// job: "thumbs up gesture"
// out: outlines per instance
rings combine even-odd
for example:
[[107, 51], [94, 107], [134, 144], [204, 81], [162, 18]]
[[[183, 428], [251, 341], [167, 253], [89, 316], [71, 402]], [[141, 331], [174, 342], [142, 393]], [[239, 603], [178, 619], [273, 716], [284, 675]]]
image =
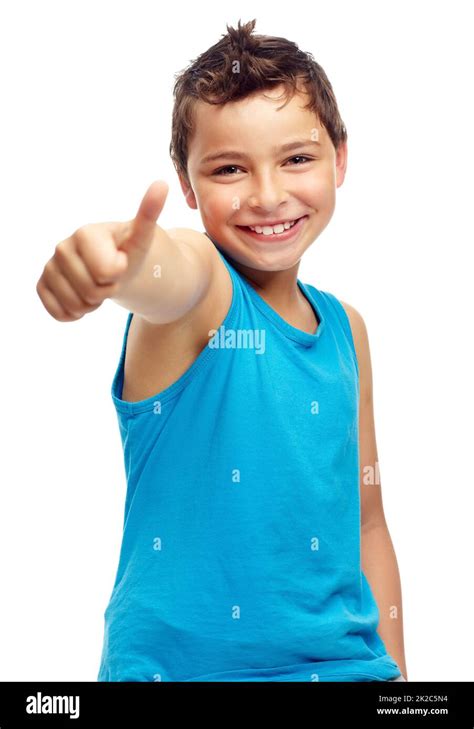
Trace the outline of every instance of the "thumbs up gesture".
[[168, 184], [158, 179], [150, 185], [140, 203], [136, 216], [131, 220], [123, 222], [110, 222], [85, 225], [76, 230], [74, 234], [57, 244], [54, 254], [45, 266], [36, 288], [38, 295], [47, 311], [58, 321], [73, 321], [98, 308], [106, 298], [114, 296], [138, 274], [154, 241], [170, 244], [169, 235], [156, 223], [164, 206], [168, 192]]

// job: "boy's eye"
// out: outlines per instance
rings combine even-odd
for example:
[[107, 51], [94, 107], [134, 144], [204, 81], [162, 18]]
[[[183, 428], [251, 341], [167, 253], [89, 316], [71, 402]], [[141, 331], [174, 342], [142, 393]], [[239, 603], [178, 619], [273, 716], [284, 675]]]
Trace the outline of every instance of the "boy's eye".
[[[233, 173], [228, 173], [227, 170], [236, 170], [241, 168], [234, 165], [230, 165], [216, 170], [213, 174], [222, 176], [230, 174], [232, 176]], [[302, 164], [303, 163], [313, 160], [310, 157], [302, 155], [298, 155], [291, 158], [287, 162], [294, 160], [303, 160]], [[297, 163], [296, 166], [300, 166]]]
[[221, 175], [223, 174], [225, 170], [234, 169], [239, 169], [238, 167], [233, 165], [231, 165], [221, 168], [214, 173], [216, 175]]
[[311, 158], [306, 156], [300, 155], [293, 157], [289, 160], [288, 161], [294, 160], [298, 159], [303, 160], [306, 162], [311, 160]]

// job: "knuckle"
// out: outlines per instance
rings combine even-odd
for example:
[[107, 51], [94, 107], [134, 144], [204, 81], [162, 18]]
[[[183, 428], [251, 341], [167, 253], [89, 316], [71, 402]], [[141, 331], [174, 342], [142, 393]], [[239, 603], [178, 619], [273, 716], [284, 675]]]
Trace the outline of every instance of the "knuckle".
[[78, 317], [75, 317], [75, 316], [65, 312], [65, 313], [57, 315], [55, 318], [62, 322], [68, 322], [73, 321]]
[[37, 294], [40, 301], [44, 308], [45, 308], [49, 311], [48, 305], [46, 300], [44, 296], [41, 288], [37, 288]]
[[102, 301], [102, 297], [97, 293], [99, 292], [87, 292], [83, 297], [84, 302], [89, 306], [95, 306], [99, 305]]
[[68, 306], [67, 309], [68, 313], [75, 319], [81, 318], [84, 314], [85, 313], [81, 307], [73, 306]]
[[74, 315], [84, 314], [88, 305], [76, 292], [74, 298], [70, 302], [70, 306], [68, 307]]
[[56, 245], [55, 250], [55, 255], [56, 259], [60, 260], [64, 260], [66, 256], [68, 251], [66, 245], [67, 247], [67, 245], [66, 241], [61, 241]]
[[52, 314], [54, 318], [61, 322], [67, 322], [71, 320], [70, 316], [64, 312], [58, 312], [60, 313]]
[[72, 237], [75, 243], [78, 250], [82, 250], [87, 241], [90, 239], [91, 231], [91, 224], [86, 224], [77, 229], [74, 233]]
[[43, 275], [47, 275], [46, 276], [50, 275], [54, 267], [54, 264], [53, 259], [50, 259], [45, 265]]
[[67, 294], [63, 293], [59, 298], [57, 296], [56, 298], [61, 307], [67, 314], [75, 317], [79, 315], [84, 313], [84, 305], [77, 296], [73, 295], [68, 292]]
[[85, 224], [81, 226], [75, 231], [74, 235], [82, 239], [82, 238], [89, 237], [93, 225], [89, 223], [90, 224]]
[[59, 306], [59, 314], [63, 321], [70, 321], [76, 319], [78, 314], [73, 311], [73, 307], [68, 306], [67, 304], [61, 303]]
[[55, 319], [59, 321], [67, 321], [69, 320], [67, 312], [61, 304], [54, 293], [45, 286], [38, 286], [37, 291], [42, 303], [47, 312]]

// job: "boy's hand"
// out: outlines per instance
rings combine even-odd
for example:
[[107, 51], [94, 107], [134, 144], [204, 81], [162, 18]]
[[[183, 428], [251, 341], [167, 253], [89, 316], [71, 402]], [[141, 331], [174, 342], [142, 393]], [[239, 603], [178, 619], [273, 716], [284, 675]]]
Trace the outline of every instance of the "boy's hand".
[[58, 321], [73, 321], [98, 308], [105, 299], [116, 295], [124, 285], [132, 280], [139, 272], [154, 239], [159, 238], [159, 244], [170, 243], [169, 235], [155, 223], [164, 206], [168, 191], [167, 182], [156, 181], [150, 185], [141, 202], [136, 217], [130, 221], [101, 223], [82, 226], [73, 235], [57, 244], [53, 257], [48, 261], [37, 284], [36, 290], [47, 311]]

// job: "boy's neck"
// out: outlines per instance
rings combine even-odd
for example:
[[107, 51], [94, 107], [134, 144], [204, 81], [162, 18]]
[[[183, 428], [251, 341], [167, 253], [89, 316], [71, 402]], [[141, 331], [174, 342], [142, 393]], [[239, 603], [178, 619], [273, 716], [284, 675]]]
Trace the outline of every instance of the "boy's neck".
[[290, 269], [282, 271], [263, 271], [246, 266], [236, 261], [218, 246], [213, 239], [214, 244], [218, 249], [238, 272], [271, 307], [285, 319], [298, 322], [301, 327], [307, 326], [312, 334], [314, 330], [313, 322], [315, 319], [313, 310], [297, 285], [297, 280], [299, 265], [299, 261]]
[[291, 306], [300, 301], [300, 293], [297, 283], [297, 279], [299, 263], [294, 266], [290, 269], [282, 271], [269, 271], [254, 269], [231, 259], [232, 265], [264, 299], [275, 304], [279, 304], [283, 307]]

